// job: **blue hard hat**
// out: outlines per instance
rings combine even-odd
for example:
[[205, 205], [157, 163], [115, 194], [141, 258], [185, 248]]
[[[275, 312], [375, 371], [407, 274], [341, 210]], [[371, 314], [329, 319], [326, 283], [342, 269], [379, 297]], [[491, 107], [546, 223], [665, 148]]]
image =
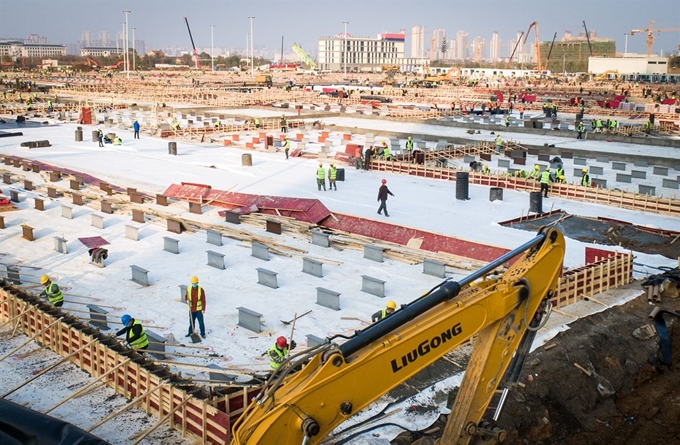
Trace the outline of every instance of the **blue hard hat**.
[[130, 315], [126, 314], [122, 316], [121, 320], [123, 325], [126, 327], [132, 318]]

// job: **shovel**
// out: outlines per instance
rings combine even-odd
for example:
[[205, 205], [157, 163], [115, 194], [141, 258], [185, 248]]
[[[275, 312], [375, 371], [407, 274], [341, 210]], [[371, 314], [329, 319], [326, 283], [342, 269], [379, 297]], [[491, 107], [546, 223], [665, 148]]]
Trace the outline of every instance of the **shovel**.
[[190, 336], [192, 343], [199, 343], [202, 341], [200, 336], [195, 331], [194, 318], [193, 320], [191, 309], [191, 305], [190, 301], [187, 301], [189, 311], [191, 330]]

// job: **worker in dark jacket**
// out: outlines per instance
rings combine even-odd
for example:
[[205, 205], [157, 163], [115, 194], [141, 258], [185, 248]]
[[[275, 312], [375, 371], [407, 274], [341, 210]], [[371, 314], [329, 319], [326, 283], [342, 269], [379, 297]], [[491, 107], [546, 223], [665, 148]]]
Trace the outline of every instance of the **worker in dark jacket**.
[[364, 155], [364, 170], [370, 170], [370, 165], [371, 159], [374, 153], [374, 149], [372, 145], [369, 148], [365, 150]]
[[387, 188], [386, 183], [386, 179], [382, 179], [381, 184], [382, 182], [381, 188], [380, 186], [377, 199], [380, 203], [379, 209], [378, 209], [377, 213], [382, 214], [383, 209], [386, 217], [389, 217], [386, 204], [387, 198], [388, 200], [388, 195], [396, 196]]
[[133, 124], [134, 136], [135, 139], [139, 139], [140, 124], [139, 124], [137, 120], [135, 120]]
[[40, 280], [41, 284], [45, 286], [45, 290], [40, 293], [40, 296], [48, 298], [48, 300], [53, 306], [58, 307], [63, 306], [64, 301], [62, 292], [58, 285], [52, 282], [48, 275], [42, 275]]
[[287, 339], [283, 336], [277, 337], [276, 343], [267, 350], [267, 355], [270, 361], [270, 366], [271, 370], [275, 370], [279, 368], [288, 357], [289, 350], [295, 349], [296, 345], [295, 341], [291, 341], [289, 346]]
[[386, 303], [385, 308], [373, 314], [371, 318], [372, 321], [375, 322], [379, 321], [387, 317], [393, 313], [396, 309], [396, 303], [391, 300]]
[[131, 348], [144, 350], [147, 349], [149, 342], [145, 330], [140, 322], [129, 315], [126, 314], [122, 316], [121, 321], [124, 327], [116, 333], [116, 336], [126, 334], [126, 341]]

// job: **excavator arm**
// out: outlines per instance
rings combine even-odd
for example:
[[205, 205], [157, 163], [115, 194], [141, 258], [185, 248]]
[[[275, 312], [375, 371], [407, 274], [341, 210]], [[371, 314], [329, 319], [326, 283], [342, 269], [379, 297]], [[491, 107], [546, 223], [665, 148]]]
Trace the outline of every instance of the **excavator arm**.
[[[477, 337], [468, 367], [442, 439], [458, 444], [468, 443], [475, 436], [503, 438], [501, 432], [488, 429], [481, 421], [494, 393], [509, 369], [517, 376], [522, 364], [512, 363], [520, 346], [527, 353], [532, 337], [526, 337], [540, 328], [540, 320], [548, 311], [562, 267], [565, 247], [563, 235], [555, 229], [542, 228], [533, 239], [458, 282], [447, 280], [423, 296], [402, 307], [390, 316], [356, 333], [341, 344], [331, 343], [337, 336], [314, 348], [300, 352], [272, 375], [265, 386], [233, 426], [232, 445], [284, 445], [317, 444], [342, 422], [473, 336]], [[487, 275], [521, 254], [524, 254], [499, 277], [491, 279]]]

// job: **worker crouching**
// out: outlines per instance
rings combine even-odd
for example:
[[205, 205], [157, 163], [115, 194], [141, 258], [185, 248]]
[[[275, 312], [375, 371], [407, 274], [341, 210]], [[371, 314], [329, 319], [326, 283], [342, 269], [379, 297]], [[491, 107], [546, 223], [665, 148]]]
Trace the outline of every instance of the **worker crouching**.
[[126, 314], [121, 319], [124, 328], [117, 332], [115, 336], [119, 336], [125, 334], [127, 343], [131, 348], [136, 349], [146, 350], [149, 344], [145, 329], [139, 321]]

